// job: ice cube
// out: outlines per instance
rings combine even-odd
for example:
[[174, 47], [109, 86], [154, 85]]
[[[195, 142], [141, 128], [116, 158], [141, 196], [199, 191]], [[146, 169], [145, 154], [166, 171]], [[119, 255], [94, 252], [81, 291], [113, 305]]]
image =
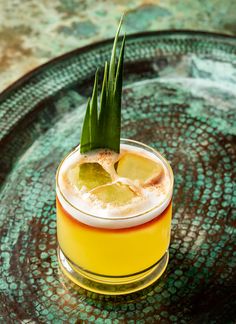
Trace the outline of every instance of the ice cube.
[[97, 187], [108, 183], [111, 182], [111, 177], [108, 172], [106, 172], [102, 166], [98, 163], [83, 163], [83, 164], [75, 166], [76, 167], [70, 169], [69, 175], [70, 182], [74, 184], [80, 189], [83, 187], [85, 187], [87, 191], [88, 191]]
[[126, 153], [118, 162], [116, 167], [117, 173], [120, 177], [125, 177], [132, 180], [138, 180], [141, 184], [150, 185], [157, 183], [161, 177], [164, 171], [162, 165], [150, 159], [140, 155], [132, 153]]
[[125, 205], [126, 204], [130, 202], [132, 198], [133, 198], [137, 195], [129, 188], [129, 186], [118, 183], [113, 183], [115, 184], [110, 184], [94, 189], [92, 192], [99, 200], [105, 204], [109, 203], [115, 206]]

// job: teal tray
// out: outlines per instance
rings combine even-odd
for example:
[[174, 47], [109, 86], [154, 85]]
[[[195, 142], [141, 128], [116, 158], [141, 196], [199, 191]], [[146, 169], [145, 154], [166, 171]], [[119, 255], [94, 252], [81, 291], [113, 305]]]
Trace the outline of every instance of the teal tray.
[[10, 323], [165, 323], [233, 323], [236, 316], [236, 250], [235, 246], [236, 194], [234, 187], [236, 161], [236, 39], [220, 35], [184, 31], [180, 32], [154, 32], [128, 36], [125, 60], [125, 83], [123, 97], [122, 124], [122, 137], [136, 139], [154, 147], [166, 156], [171, 163], [175, 174], [174, 204], [169, 265], [163, 277], [149, 288], [134, 294], [116, 297], [97, 295], [71, 284], [61, 273], [58, 267], [56, 248], [55, 174], [57, 166], [66, 153], [79, 143], [81, 128], [87, 98], [91, 93], [94, 74], [97, 66], [101, 67], [100, 78], [104, 61], [109, 58], [112, 41], [106, 41], [76, 50], [53, 60], [28, 74], [4, 91], [0, 97], [0, 185], [0, 321]]

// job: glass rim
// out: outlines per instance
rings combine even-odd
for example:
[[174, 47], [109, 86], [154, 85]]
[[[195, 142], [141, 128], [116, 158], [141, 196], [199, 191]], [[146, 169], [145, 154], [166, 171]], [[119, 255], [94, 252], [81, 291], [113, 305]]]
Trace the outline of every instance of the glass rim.
[[[60, 187], [59, 182], [59, 174], [61, 167], [66, 159], [70, 156], [75, 152], [79, 150], [80, 144], [70, 151], [62, 160], [59, 165], [57, 169], [56, 176], [56, 189], [58, 189], [60, 194], [65, 202], [69, 204], [72, 208], [81, 213], [97, 219], [103, 220], [109, 220], [114, 221], [130, 219], [137, 218], [142, 216], [153, 211], [157, 208], [165, 204], [168, 199], [170, 200], [167, 206], [164, 210], [167, 208], [172, 198], [173, 193], [174, 177], [173, 171], [168, 161], [160, 152], [148, 145], [138, 141], [130, 139], [121, 138], [120, 144], [135, 144], [141, 146], [145, 149], [154, 154], [163, 162], [169, 173], [170, 179], [170, 187], [168, 191], [165, 199], [160, 203], [156, 205], [151, 208], [136, 214], [127, 216], [111, 217], [104, 217], [90, 213], [78, 208], [77, 206], [73, 205], [63, 193]], [[62, 204], [59, 198], [58, 199], [61, 204]], [[73, 215], [70, 216], [74, 218]], [[162, 213], [161, 212], [157, 217]]]

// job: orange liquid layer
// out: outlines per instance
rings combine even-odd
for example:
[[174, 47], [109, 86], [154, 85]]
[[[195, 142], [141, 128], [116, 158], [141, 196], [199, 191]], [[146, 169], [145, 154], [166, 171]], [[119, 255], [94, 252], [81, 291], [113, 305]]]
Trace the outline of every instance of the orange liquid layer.
[[105, 229], [89, 226], [78, 221], [65, 211], [57, 198], [57, 232], [59, 245], [65, 255], [75, 264], [84, 269], [97, 274], [115, 276], [119, 276], [130, 275], [144, 270], [155, 264], [164, 254], [168, 248], [170, 240], [171, 221], [172, 211], [172, 204], [170, 203], [163, 213], [151, 221], [141, 225], [125, 229]]

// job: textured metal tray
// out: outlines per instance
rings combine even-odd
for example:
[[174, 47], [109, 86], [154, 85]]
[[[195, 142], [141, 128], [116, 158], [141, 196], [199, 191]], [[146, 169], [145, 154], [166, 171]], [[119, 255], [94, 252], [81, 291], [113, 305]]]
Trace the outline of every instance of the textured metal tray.
[[107, 41], [71, 52], [44, 65], [25, 76], [2, 93], [0, 97], [0, 147], [1, 151], [0, 168], [1, 189], [0, 194], [0, 319], [8, 322], [67, 323], [81, 322], [104, 323], [190, 323], [232, 323], [236, 317], [235, 271], [236, 263], [235, 240], [235, 208], [236, 194], [234, 187], [236, 164], [236, 39], [207, 33], [181, 32], [153, 32], [128, 37], [125, 62], [125, 81], [122, 117], [122, 137], [136, 139], [156, 148], [166, 156], [171, 163], [175, 174], [174, 209], [169, 265], [161, 280], [141, 292], [121, 297], [112, 297], [95, 294], [74, 286], [62, 275], [58, 267], [56, 252], [55, 173], [58, 164], [65, 154], [79, 143], [81, 126], [87, 97], [91, 92], [96, 66], [102, 67], [105, 60], [109, 58], [112, 41]]

